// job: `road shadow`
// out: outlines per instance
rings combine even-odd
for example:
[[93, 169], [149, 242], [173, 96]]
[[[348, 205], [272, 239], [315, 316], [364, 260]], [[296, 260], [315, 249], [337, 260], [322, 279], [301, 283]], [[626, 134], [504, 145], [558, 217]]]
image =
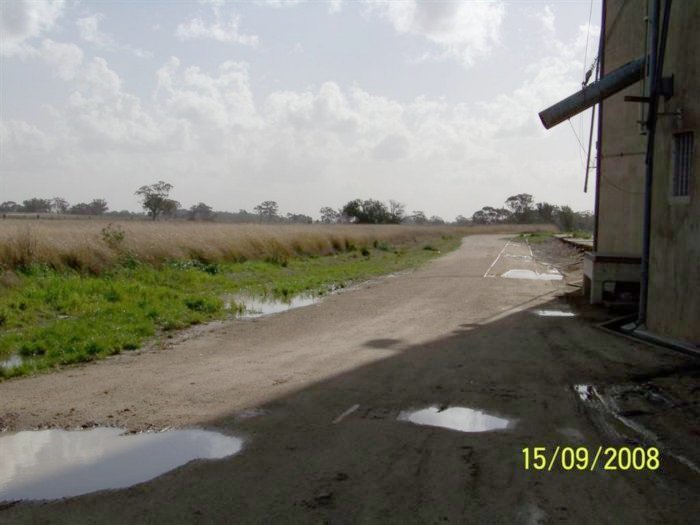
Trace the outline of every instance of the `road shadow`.
[[[245, 437], [245, 451], [227, 460], [194, 462], [147, 483], [119, 491], [99, 493], [43, 505], [21, 504], [0, 512], [0, 522], [104, 522], [360, 523], [524, 522], [536, 518], [585, 522], [600, 520], [618, 523], [652, 521], [681, 522], [700, 511], [698, 478], [667, 457], [663, 472], [574, 472], [557, 469], [547, 473], [524, 470], [521, 450], [526, 447], [629, 445], [636, 442], [634, 432], [624, 432], [599, 409], [584, 404], [572, 387], [579, 384], [606, 385], [628, 384], [641, 374], [648, 378], [690, 365], [690, 357], [615, 337], [576, 317], [540, 317], [530, 308], [484, 323], [460, 323], [442, 337], [417, 345], [406, 345], [396, 338], [368, 339], [362, 347], [397, 351], [260, 404], [261, 416], [240, 420], [235, 412], [201, 422], [201, 426]], [[396, 420], [402, 410], [434, 405], [467, 407], [516, 421], [512, 428], [492, 432], [465, 433]], [[689, 437], [700, 421], [694, 404], [678, 422]], [[566, 303], [558, 298], [536, 306], [540, 309], [559, 309]]]

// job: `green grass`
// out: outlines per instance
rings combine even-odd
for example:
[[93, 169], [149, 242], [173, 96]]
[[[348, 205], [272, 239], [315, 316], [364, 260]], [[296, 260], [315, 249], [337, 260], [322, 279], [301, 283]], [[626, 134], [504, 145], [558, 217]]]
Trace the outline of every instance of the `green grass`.
[[581, 230], [576, 230], [571, 232], [571, 237], [575, 238], [584, 239], [588, 239], [592, 238], [592, 233], [587, 231]]
[[222, 296], [227, 293], [246, 292], [287, 298], [302, 292], [322, 293], [373, 276], [416, 267], [443, 252], [457, 248], [459, 239], [443, 237], [425, 245], [417, 243], [396, 248], [384, 243], [329, 256], [218, 264], [205, 264], [195, 261], [174, 261], [159, 268], [130, 261], [100, 276], [88, 275], [72, 272], [57, 272], [46, 267], [32, 266], [11, 279], [0, 279], [0, 361], [18, 353], [24, 360], [19, 367], [0, 368], [0, 378], [29, 374], [59, 366], [89, 361], [140, 347], [149, 340], [179, 329], [232, 315], [237, 307], [226, 309]]
[[521, 233], [518, 237], [532, 244], [537, 244], [545, 242], [550, 239], [551, 239], [555, 232], [540, 231], [536, 232]]

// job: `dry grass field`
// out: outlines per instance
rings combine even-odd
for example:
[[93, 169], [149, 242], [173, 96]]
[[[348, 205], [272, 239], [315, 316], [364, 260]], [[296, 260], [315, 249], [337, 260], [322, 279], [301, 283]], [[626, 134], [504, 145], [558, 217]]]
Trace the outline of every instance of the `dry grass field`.
[[421, 243], [445, 235], [463, 235], [492, 232], [513, 233], [528, 231], [554, 230], [552, 225], [505, 225], [464, 227], [444, 226], [376, 225], [298, 225], [128, 221], [111, 223], [101, 220], [5, 220], [0, 222], [0, 271], [24, 268], [36, 264], [46, 265], [55, 270], [72, 269], [96, 274], [129, 258], [155, 265], [171, 260], [196, 260], [208, 263], [266, 260], [278, 261], [297, 256], [318, 256], [375, 246], [380, 242], [395, 245]]

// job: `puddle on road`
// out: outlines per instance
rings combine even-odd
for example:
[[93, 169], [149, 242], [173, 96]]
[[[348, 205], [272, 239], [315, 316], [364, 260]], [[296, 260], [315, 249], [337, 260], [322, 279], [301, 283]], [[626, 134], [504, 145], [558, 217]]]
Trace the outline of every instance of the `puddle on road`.
[[235, 454], [241, 450], [244, 441], [238, 438], [199, 429], [173, 430], [156, 433], [125, 434], [125, 430], [117, 428], [96, 428], [91, 430], [67, 431], [58, 429], [0, 434], [0, 501], [53, 499], [76, 496], [99, 490], [123, 488], [149, 480], [195, 459], [217, 459]]
[[560, 280], [563, 278], [561, 274], [555, 271], [551, 273], [537, 273], [531, 270], [517, 269], [511, 269], [500, 276], [504, 278], [517, 279], [544, 280], [546, 281], [553, 280]]
[[238, 305], [243, 305], [243, 311], [235, 316], [242, 319], [253, 318], [287, 311], [293, 309], [308, 306], [320, 302], [321, 298], [316, 296], [302, 294], [285, 299], [270, 297], [249, 295], [245, 294], [233, 294], [224, 297], [225, 307], [228, 309], [234, 308]]
[[594, 396], [594, 390], [592, 385], [582, 384], [574, 385], [574, 389], [577, 394], [581, 400], [586, 401], [591, 401]]
[[466, 432], [483, 432], [499, 430], [510, 428], [516, 423], [512, 420], [491, 415], [479, 410], [462, 407], [455, 407], [443, 408], [436, 406], [417, 410], [403, 411], [396, 418], [401, 421], [407, 421], [415, 424], [440, 427]]
[[4, 360], [0, 361], [0, 368], [10, 369], [21, 366], [23, 363], [23, 357], [17, 354], [13, 354], [8, 358]]
[[571, 311], [561, 310], [556, 310], [540, 309], [534, 311], [535, 315], [546, 317], [574, 317], [577, 315]]

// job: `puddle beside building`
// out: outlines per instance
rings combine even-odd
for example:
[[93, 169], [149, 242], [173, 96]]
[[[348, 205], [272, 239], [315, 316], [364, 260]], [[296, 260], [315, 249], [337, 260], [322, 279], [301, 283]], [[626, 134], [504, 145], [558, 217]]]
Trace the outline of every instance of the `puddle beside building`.
[[123, 488], [149, 480], [195, 459], [218, 459], [235, 454], [241, 450], [243, 443], [241, 439], [213, 432], [196, 429], [167, 431], [158, 433], [125, 434], [125, 430], [116, 428], [97, 428], [83, 431], [48, 430], [0, 433], [0, 501], [53, 499], [75, 496], [99, 490]]
[[13, 354], [8, 358], [4, 360], [0, 360], [0, 368], [9, 369], [15, 368], [21, 366], [23, 363], [23, 358], [17, 354]]
[[285, 299], [279, 298], [241, 294], [229, 295], [224, 298], [226, 308], [229, 309], [238, 305], [243, 305], [243, 311], [236, 316], [243, 319], [253, 318], [287, 311], [293, 309], [311, 305], [320, 302], [321, 298], [316, 296], [302, 294]]
[[582, 384], [578, 385], [574, 385], [574, 389], [577, 394], [581, 400], [585, 401], [589, 401], [593, 398], [594, 394], [592, 385]]
[[491, 415], [479, 410], [462, 407], [456, 407], [442, 408], [435, 405], [424, 409], [406, 411], [402, 411], [396, 419], [403, 421], [407, 421], [415, 424], [440, 427], [466, 432], [482, 432], [500, 430], [510, 428], [515, 425], [513, 420]]
[[504, 278], [517, 279], [544, 280], [546, 281], [553, 280], [560, 280], [563, 278], [561, 274], [555, 271], [551, 271], [551, 273], [538, 273], [531, 270], [517, 269], [511, 269], [500, 276]]
[[534, 313], [539, 316], [546, 317], [574, 317], [576, 314], [570, 311], [562, 310], [553, 310], [542, 309], [538, 310], [535, 310]]

